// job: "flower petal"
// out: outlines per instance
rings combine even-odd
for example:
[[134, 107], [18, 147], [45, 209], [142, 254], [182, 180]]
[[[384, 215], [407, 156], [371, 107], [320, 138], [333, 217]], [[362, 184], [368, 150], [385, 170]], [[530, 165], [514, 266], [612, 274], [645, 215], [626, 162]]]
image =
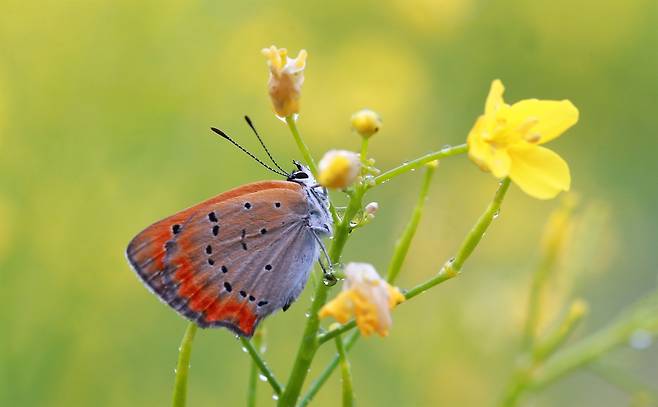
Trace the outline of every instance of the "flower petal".
[[491, 114], [496, 112], [501, 105], [504, 105], [503, 95], [504, 91], [504, 87], [502, 83], [498, 78], [492, 82], [488, 96], [485, 105], [485, 115]]
[[510, 159], [508, 153], [503, 149], [497, 149], [483, 139], [481, 134], [484, 120], [484, 116], [479, 118], [467, 139], [469, 150], [469, 156], [482, 170], [491, 172], [497, 178], [501, 178], [505, 177], [509, 174], [510, 164]]
[[543, 144], [558, 137], [577, 122], [579, 117], [579, 110], [568, 100], [557, 101], [549, 100], [527, 99], [516, 103], [512, 105], [509, 111], [509, 126], [513, 128], [521, 127], [530, 119], [536, 119], [537, 123], [529, 129], [529, 133], [539, 135], [538, 143]]
[[349, 319], [352, 313], [353, 309], [350, 292], [346, 291], [341, 291], [337, 297], [323, 306], [319, 313], [320, 318], [331, 316], [339, 322], [342, 323], [346, 323]]
[[509, 176], [524, 192], [533, 197], [540, 199], [549, 199], [553, 198], [561, 191], [569, 191], [571, 179], [567, 163], [556, 153], [546, 148], [538, 146], [516, 146], [508, 148], [511, 160], [511, 166]]

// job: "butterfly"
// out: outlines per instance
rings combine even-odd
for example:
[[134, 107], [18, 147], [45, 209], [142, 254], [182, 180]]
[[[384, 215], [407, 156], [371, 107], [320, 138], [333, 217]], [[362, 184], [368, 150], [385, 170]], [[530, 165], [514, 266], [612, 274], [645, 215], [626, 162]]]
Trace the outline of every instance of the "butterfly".
[[333, 221], [329, 211], [329, 201], [326, 189], [318, 184], [308, 167], [296, 162], [294, 171], [287, 173], [272, 158], [250, 121], [246, 118], [267, 153], [281, 172], [277, 172], [240, 146], [219, 129], [211, 128], [218, 134], [230, 141], [270, 170], [286, 176], [286, 180], [276, 180], [251, 183], [230, 190], [152, 224], [133, 238], [125, 251], [128, 261], [143, 283], [160, 299], [181, 315], [201, 327], [226, 327], [240, 336], [251, 337], [260, 321], [279, 309], [286, 311], [303, 290], [311, 270], [324, 248], [321, 238], [333, 235]]

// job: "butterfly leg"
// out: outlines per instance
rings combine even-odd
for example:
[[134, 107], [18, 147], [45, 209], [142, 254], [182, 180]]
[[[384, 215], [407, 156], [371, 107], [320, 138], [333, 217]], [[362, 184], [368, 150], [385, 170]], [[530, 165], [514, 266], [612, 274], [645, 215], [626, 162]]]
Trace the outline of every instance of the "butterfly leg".
[[320, 266], [323, 271], [323, 283], [328, 286], [332, 286], [337, 283], [337, 279], [333, 273], [333, 265], [326, 249], [326, 247], [322, 241], [314, 230], [309, 228], [308, 229], [315, 239], [319, 246], [327, 262], [328, 270], [322, 262], [321, 258], [318, 258], [318, 262]]

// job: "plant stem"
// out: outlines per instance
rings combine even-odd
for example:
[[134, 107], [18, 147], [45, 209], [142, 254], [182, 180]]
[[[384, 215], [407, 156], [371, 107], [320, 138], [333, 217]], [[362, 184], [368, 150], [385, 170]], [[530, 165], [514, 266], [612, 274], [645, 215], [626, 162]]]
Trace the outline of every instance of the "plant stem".
[[[423, 293], [429, 289], [458, 275], [464, 263], [472, 253], [474, 249], [481, 240], [486, 230], [498, 213], [504, 197], [509, 187], [509, 179], [505, 179], [500, 184], [494, 198], [485, 211], [478, 220], [463, 242], [453, 260], [446, 263], [435, 276], [424, 282], [404, 292], [405, 298], [408, 300], [418, 295]], [[331, 339], [356, 327], [356, 323], [353, 320], [336, 328], [318, 336], [319, 343], [322, 344]], [[400, 245], [398, 244], [394, 253], [392, 262], [399, 257], [404, 258], [408, 249], [408, 245]], [[392, 280], [390, 271], [388, 281], [392, 283], [397, 273], [393, 274]], [[414, 238], [412, 234], [410, 238]]]
[[316, 164], [308, 148], [302, 138], [297, 128], [296, 121], [293, 116], [287, 116], [285, 120], [301, 153], [304, 160], [308, 166], [314, 176], [317, 177], [318, 173]]
[[354, 403], [353, 384], [352, 376], [349, 362], [343, 342], [342, 337], [338, 336], [335, 340], [338, 358], [341, 369], [342, 379], [342, 403], [343, 407], [352, 407]]
[[[248, 386], [247, 393], [247, 407], [256, 407], [257, 386], [258, 382], [259, 369], [258, 365], [255, 360], [252, 361], [250, 369]], [[258, 349], [260, 348], [262, 343], [264, 334], [263, 330], [263, 326], [261, 325], [254, 335], [252, 340], [255, 348]]]
[[369, 140], [370, 139], [366, 137], [362, 137], [362, 140], [360, 154], [360, 160], [363, 165], [367, 165], [367, 155]]
[[566, 316], [554, 331], [550, 333], [542, 340], [537, 342], [532, 349], [532, 358], [535, 363], [542, 363], [556, 351], [569, 337], [582, 320], [586, 313], [587, 307], [584, 301], [579, 299], [574, 301], [571, 305]]
[[[299, 397], [301, 389], [308, 374], [309, 368], [319, 345], [317, 333], [319, 326], [319, 311], [326, 301], [329, 288], [322, 284], [317, 284], [311, 306], [308, 312], [309, 316], [288, 382], [278, 402], [278, 406], [293, 406]], [[366, 190], [365, 186], [357, 185], [351, 197], [342, 220], [336, 227], [332, 244], [329, 250], [329, 257], [333, 264], [338, 263], [351, 229], [350, 222], [361, 208], [363, 196]]]
[[640, 329], [646, 330], [654, 335], [658, 334], [658, 290], [645, 298], [625, 312], [613, 322], [586, 338], [557, 353], [534, 375], [529, 383], [529, 387], [536, 390], [546, 386], [570, 372], [591, 362], [617, 346], [626, 343], [634, 332]]
[[[338, 365], [339, 363], [339, 356], [335, 355], [331, 362], [327, 365], [320, 375], [310, 384], [309, 388], [298, 405], [298, 407], [305, 407], [311, 402], [313, 398], [329, 378]], [[356, 342], [360, 336], [359, 332], [355, 331], [349, 335], [346, 341], [344, 341], [346, 351], [350, 350]]]
[[[481, 239], [483, 234], [491, 223], [493, 219], [497, 215], [509, 185], [509, 180], [506, 179], [501, 182], [492, 202], [488, 206], [462, 244], [454, 260], [449, 262], [444, 265], [436, 276], [406, 292], [405, 298], [410, 299], [424, 292], [428, 289], [457, 275], [459, 270], [454, 267], [456, 259], [460, 258], [460, 268], [470, 255]], [[311, 385], [309, 389], [302, 399], [299, 405], [301, 407], [306, 406], [312, 399], [329, 377], [338, 364], [338, 356], [336, 356], [327, 366], [317, 379]], [[356, 327], [356, 322], [353, 320], [337, 328], [318, 336], [318, 342], [323, 343], [331, 339]], [[359, 339], [359, 332], [357, 331], [351, 334], [348, 339], [346, 345], [348, 349]], [[406, 250], [403, 246], [399, 246], [395, 250]], [[393, 258], [398, 257], [395, 253]]]
[[658, 405], [658, 394], [651, 388], [637, 379], [633, 377], [628, 373], [612, 366], [606, 364], [598, 363], [594, 363], [589, 366], [589, 370], [628, 394], [632, 396], [641, 396], [649, 403], [645, 405], [653, 406]]
[[493, 199], [466, 237], [454, 258], [446, 263], [434, 277], [405, 292], [406, 299], [410, 299], [441, 283], [458, 275], [462, 268], [464, 263], [470, 256], [481, 240], [494, 218], [498, 216], [502, 202], [509, 187], [510, 183], [509, 177], [501, 181]]
[[356, 320], [352, 320], [338, 327], [329, 331], [318, 335], [318, 342], [320, 345], [356, 327]]
[[393, 256], [389, 264], [387, 276], [387, 281], [392, 284], [396, 280], [405, 259], [421, 218], [424, 206], [428, 193], [432, 178], [437, 165], [428, 165], [426, 169], [423, 181], [416, 204], [411, 217], [405, 229], [395, 245]]
[[374, 178], [377, 186], [378, 185], [386, 182], [397, 176], [412, 170], [419, 168], [423, 165], [432, 161], [438, 160], [452, 156], [466, 153], [468, 149], [467, 145], [463, 144], [457, 146], [444, 148], [438, 151], [433, 152], [407, 162], [399, 166], [389, 170]]
[[193, 341], [197, 330], [197, 325], [192, 322], [190, 322], [187, 327], [179, 348], [179, 355], [175, 375], [175, 380], [172, 407], [183, 407], [186, 405], [187, 387], [187, 380], [190, 364], [190, 359]]
[[269, 368], [252, 342], [244, 337], [240, 337], [240, 341], [251, 357], [253, 362], [259, 368], [260, 372], [264, 375], [274, 391], [277, 395], [281, 394], [282, 390], [282, 386], [276, 379], [273, 373]]

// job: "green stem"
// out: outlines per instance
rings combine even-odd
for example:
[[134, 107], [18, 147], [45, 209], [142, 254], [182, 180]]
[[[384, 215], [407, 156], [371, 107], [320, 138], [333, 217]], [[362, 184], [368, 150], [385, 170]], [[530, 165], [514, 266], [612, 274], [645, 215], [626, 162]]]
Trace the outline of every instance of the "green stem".
[[510, 180], [507, 178], [500, 182], [499, 187], [492, 201], [463, 241], [455, 257], [447, 262], [434, 277], [404, 293], [407, 300], [412, 298], [439, 284], [452, 278], [459, 274], [463, 266], [464, 262], [468, 259], [483, 237], [487, 229], [495, 218], [497, 217], [503, 200], [510, 184]]
[[352, 320], [338, 327], [329, 331], [318, 335], [318, 341], [320, 345], [348, 331], [356, 327], [356, 320]]
[[[258, 365], [255, 360], [252, 360], [249, 376], [248, 388], [247, 393], [247, 407], [256, 407], [257, 386], [258, 382], [259, 369]], [[252, 340], [255, 348], [257, 349], [261, 347], [261, 345], [263, 338], [263, 327], [261, 326], [256, 332]]]
[[[317, 180], [318, 170], [315, 161], [312, 156], [308, 148], [302, 138], [297, 128], [296, 121], [293, 116], [287, 116], [285, 120], [291, 132], [299, 150], [312, 173]], [[335, 208], [331, 202], [329, 209], [334, 223], [338, 223], [339, 218]]]
[[342, 403], [343, 407], [352, 407], [354, 403], [353, 383], [351, 371], [342, 337], [339, 336], [335, 338], [337, 353], [339, 360], [339, 364], [341, 368], [342, 380]]
[[577, 300], [572, 303], [567, 314], [564, 319], [553, 332], [549, 333], [546, 338], [536, 343], [532, 350], [532, 359], [537, 363], [542, 363], [547, 359], [569, 338], [571, 334], [581, 322], [586, 312], [586, 306], [583, 300]]
[[[410, 299], [424, 292], [428, 289], [457, 275], [459, 270], [454, 267], [456, 260], [460, 259], [458, 264], [462, 265], [470, 255], [481, 239], [483, 234], [492, 221], [497, 215], [506, 192], [509, 186], [509, 180], [507, 179], [502, 181], [496, 193], [492, 202], [477, 222], [462, 244], [454, 260], [446, 263], [435, 277], [413, 288], [405, 293], [405, 298]], [[329, 364], [316, 380], [312, 383], [307, 393], [302, 399], [300, 406], [302, 407], [308, 404], [330, 376], [338, 364], [338, 355]], [[353, 320], [331, 331], [318, 335], [318, 342], [323, 343], [331, 339], [356, 327], [356, 323]], [[348, 339], [346, 345], [349, 349], [359, 337], [359, 331], [352, 333]], [[397, 250], [403, 250], [400, 245]], [[394, 254], [394, 258], [398, 256]]]
[[435, 152], [430, 153], [413, 160], [407, 162], [399, 166], [385, 172], [376, 177], [375, 180], [376, 185], [384, 183], [399, 175], [421, 167], [423, 165], [432, 161], [438, 160], [452, 156], [466, 153], [469, 150], [466, 144], [451, 147], [447, 147]]
[[[329, 378], [338, 365], [339, 363], [339, 356], [335, 355], [331, 361], [317, 378], [310, 384], [309, 388], [298, 405], [298, 407], [303, 407], [307, 406]], [[360, 336], [359, 332], [355, 331], [350, 334], [345, 342], [345, 346], [346, 352], [350, 350], [356, 342]]]
[[367, 164], [367, 155], [369, 140], [369, 138], [363, 137], [362, 136], [362, 140], [360, 154], [360, 160], [363, 166]]
[[[423, 293], [429, 289], [458, 275], [464, 263], [472, 253], [474, 249], [481, 240], [484, 234], [494, 218], [497, 216], [504, 197], [509, 187], [509, 179], [504, 179], [500, 184], [494, 198], [485, 211], [478, 220], [463, 242], [453, 260], [446, 263], [435, 276], [424, 282], [404, 292], [405, 298], [408, 300]], [[325, 333], [319, 335], [318, 338], [320, 344], [324, 343], [329, 340], [356, 327], [356, 323], [353, 320]], [[404, 260], [404, 256], [403, 251], [408, 250], [408, 245], [396, 245], [396, 250], [393, 256], [393, 261], [400, 256]], [[392, 282], [398, 272], [393, 273], [393, 280], [389, 271], [389, 282]], [[412, 234], [410, 238], [414, 238]]]
[[588, 364], [621, 344], [627, 343], [631, 335], [640, 328], [658, 335], [658, 292], [654, 292], [624, 313], [613, 322], [597, 332], [557, 353], [534, 375], [528, 386], [534, 390], [542, 388], [576, 369]]
[[186, 405], [187, 389], [187, 379], [190, 365], [190, 361], [192, 346], [195, 334], [197, 330], [197, 325], [191, 322], [190, 322], [187, 327], [179, 348], [179, 355], [175, 375], [175, 381], [172, 406], [175, 407], [183, 407]]
[[589, 366], [589, 370], [596, 374], [611, 384], [630, 395], [643, 397], [649, 403], [645, 405], [658, 406], [658, 394], [652, 389], [644, 383], [628, 374], [628, 373], [612, 366], [606, 364], [598, 363], [594, 363]]
[[260, 371], [266, 378], [268, 382], [274, 391], [276, 395], [281, 394], [282, 390], [282, 386], [276, 379], [273, 373], [269, 368], [256, 348], [252, 342], [244, 337], [240, 337], [240, 341], [251, 357], [253, 361]]
[[426, 169], [423, 181], [415, 207], [410, 220], [401, 236], [396, 243], [393, 256], [389, 264], [387, 276], [387, 281], [392, 284], [396, 279], [406, 258], [411, 242], [414, 237], [421, 218], [424, 206], [428, 193], [432, 178], [437, 165], [428, 165]]
[[287, 116], [285, 120], [301, 153], [304, 160], [308, 166], [314, 176], [317, 177], [318, 173], [316, 164], [308, 148], [302, 138], [297, 128], [296, 121], [293, 116]]
[[[328, 294], [328, 288], [322, 284], [317, 284], [311, 306], [308, 312], [309, 316], [288, 382], [277, 406], [293, 406], [299, 397], [301, 389], [308, 374], [309, 368], [319, 345], [317, 333], [319, 326], [319, 318], [318, 314], [321, 308], [325, 304]], [[350, 222], [362, 207], [362, 199], [366, 189], [361, 185], [357, 185], [347, 207], [342, 221], [336, 226], [333, 241], [328, 253], [332, 263], [338, 263], [343, 250], [349, 236]]]
[[545, 256], [542, 260], [534, 273], [528, 299], [528, 312], [525, 323], [522, 344], [524, 351], [530, 350], [537, 335], [537, 326], [539, 321], [540, 309], [542, 290], [549, 275], [555, 263], [552, 256]]

